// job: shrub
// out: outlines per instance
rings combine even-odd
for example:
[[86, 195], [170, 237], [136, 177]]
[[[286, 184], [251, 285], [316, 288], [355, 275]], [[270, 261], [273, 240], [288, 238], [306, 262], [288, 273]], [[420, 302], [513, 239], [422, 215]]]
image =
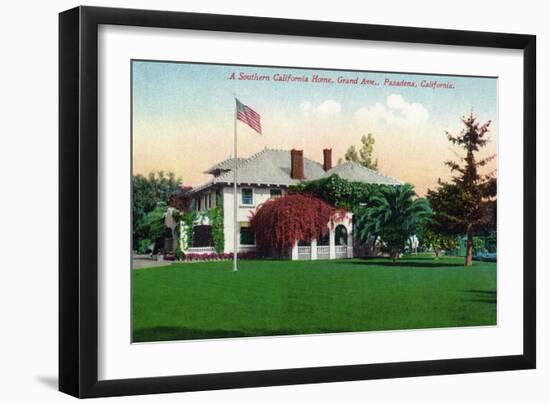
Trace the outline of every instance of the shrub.
[[178, 246], [175, 253], [176, 259], [180, 260], [184, 260], [185, 258], [185, 253], [181, 250], [179, 246]]
[[[257, 258], [257, 256], [256, 252], [252, 251], [249, 251], [245, 252], [240, 252], [237, 254], [237, 258], [239, 259], [248, 260]], [[231, 256], [232, 258], [232, 253]]]
[[196, 259], [200, 257], [200, 254], [194, 253], [189, 253], [185, 255], [185, 259], [188, 261], [193, 261], [198, 260]]
[[308, 194], [289, 194], [266, 202], [260, 205], [249, 221], [256, 238], [256, 244], [258, 251], [263, 255], [282, 255], [293, 246], [296, 241], [301, 240], [309, 242], [314, 238], [326, 235], [329, 230], [327, 225], [333, 221], [336, 209], [323, 200]]

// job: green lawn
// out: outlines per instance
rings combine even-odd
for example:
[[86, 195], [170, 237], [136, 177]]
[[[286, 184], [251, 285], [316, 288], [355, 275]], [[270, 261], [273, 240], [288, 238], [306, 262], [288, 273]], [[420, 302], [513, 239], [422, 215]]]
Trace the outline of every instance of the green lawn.
[[463, 258], [443, 258], [437, 261], [427, 256], [411, 256], [399, 260], [397, 266], [392, 266], [388, 259], [315, 261], [240, 261], [238, 272], [231, 272], [232, 262], [181, 263], [164, 267], [133, 270], [133, 338], [135, 342], [249, 336], [446, 327], [488, 325], [496, 325], [496, 263], [475, 262], [473, 268], [463, 268]]

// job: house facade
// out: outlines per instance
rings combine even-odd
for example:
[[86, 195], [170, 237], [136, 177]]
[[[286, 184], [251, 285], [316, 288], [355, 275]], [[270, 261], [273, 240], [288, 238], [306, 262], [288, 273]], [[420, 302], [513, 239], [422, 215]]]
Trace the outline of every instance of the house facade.
[[[400, 181], [369, 169], [355, 162], [347, 162], [332, 166], [332, 149], [324, 149], [322, 163], [304, 157], [302, 150], [283, 150], [265, 149], [247, 158], [237, 158], [237, 218], [234, 217], [234, 159], [229, 158], [209, 168], [204, 172], [213, 176], [209, 181], [186, 192], [185, 196], [192, 200], [191, 206], [196, 213], [194, 228], [193, 245], [187, 242], [185, 223], [173, 221], [170, 214], [166, 215], [166, 225], [172, 229], [174, 246], [178, 243], [181, 250], [190, 253], [210, 253], [215, 251], [212, 237], [208, 238], [208, 228], [212, 226], [211, 212], [217, 208], [223, 210], [224, 253], [232, 253], [234, 245], [235, 223], [238, 227], [238, 252], [252, 252], [256, 249], [254, 236], [249, 223], [250, 216], [260, 205], [270, 199], [280, 197], [286, 194], [290, 187], [304, 181], [316, 180], [336, 174], [345, 180], [379, 184], [400, 185]], [[330, 227], [326, 237], [306, 243], [296, 240], [294, 247], [288, 253], [288, 259], [320, 259], [353, 258], [352, 212], [346, 212], [345, 216], [337, 218]]]

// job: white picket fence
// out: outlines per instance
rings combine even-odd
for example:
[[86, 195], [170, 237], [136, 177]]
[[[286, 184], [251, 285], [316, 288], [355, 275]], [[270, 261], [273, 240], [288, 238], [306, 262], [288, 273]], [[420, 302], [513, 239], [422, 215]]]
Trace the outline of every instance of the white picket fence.
[[317, 259], [329, 259], [330, 257], [330, 246], [317, 246]]
[[343, 245], [339, 245], [335, 246], [335, 256], [337, 259], [340, 258], [347, 258], [347, 246]]
[[208, 246], [206, 247], [191, 247], [185, 252], [187, 253], [202, 254], [211, 253], [215, 252], [215, 248], [212, 246]]
[[311, 246], [298, 246], [298, 259], [301, 260], [310, 260], [311, 258]]

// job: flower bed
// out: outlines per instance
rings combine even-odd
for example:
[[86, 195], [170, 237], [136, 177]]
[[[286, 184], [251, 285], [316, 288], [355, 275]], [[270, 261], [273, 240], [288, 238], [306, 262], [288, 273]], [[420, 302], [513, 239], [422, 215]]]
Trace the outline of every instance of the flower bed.
[[[229, 260], [233, 259], [233, 253], [219, 253], [213, 252], [211, 253], [202, 254], [196, 253], [191, 253], [185, 254], [184, 259], [186, 261], [204, 261], [225, 260]], [[239, 252], [236, 258], [245, 260], [250, 259], [256, 259], [256, 252]]]
[[169, 253], [168, 253], [164, 255], [164, 260], [169, 261], [175, 261], [176, 259], [176, 258], [175, 254]]

